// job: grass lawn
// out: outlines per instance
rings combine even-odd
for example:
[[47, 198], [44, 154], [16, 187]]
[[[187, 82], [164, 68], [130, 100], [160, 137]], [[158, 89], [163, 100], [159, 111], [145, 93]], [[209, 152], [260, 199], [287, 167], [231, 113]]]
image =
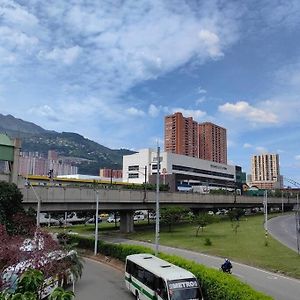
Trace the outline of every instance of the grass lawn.
[[[241, 262], [246, 264], [263, 268], [274, 272], [278, 271], [292, 277], [300, 278], [300, 256], [295, 252], [284, 246], [275, 240], [270, 235], [268, 238], [268, 246], [265, 245], [265, 232], [263, 226], [263, 215], [245, 217], [241, 219], [237, 233], [234, 232], [230, 221], [224, 220], [218, 223], [214, 223], [206, 227], [202, 233], [201, 228], [197, 238], [196, 233], [197, 226], [189, 224], [174, 227], [172, 232], [168, 232], [168, 228], [161, 227], [160, 238], [160, 244], [187, 249], [212, 255], [223, 257], [227, 257], [235, 261]], [[128, 235], [128, 238], [144, 241], [150, 241], [154, 242], [154, 230], [146, 230], [141, 231], [137, 228], [136, 233]], [[205, 241], [208, 237], [213, 244], [206, 247]]]
[[[284, 246], [275, 240], [270, 235], [268, 238], [268, 246], [265, 246], [265, 232], [263, 227], [264, 215], [256, 215], [258, 216], [242, 217], [236, 234], [233, 230], [230, 220], [223, 220], [219, 222], [208, 225], [203, 231], [199, 230], [199, 235], [196, 237], [197, 226], [193, 224], [180, 225], [173, 227], [172, 232], [168, 232], [168, 228], [161, 226], [160, 237], [160, 244], [174, 247], [183, 248], [216, 256], [227, 257], [235, 261], [269, 270], [275, 272], [280, 272], [290, 277], [300, 278], [300, 256], [295, 252]], [[147, 221], [142, 221], [135, 228], [136, 232], [123, 237], [138, 240], [155, 242], [154, 231], [154, 223], [147, 225]], [[74, 225], [66, 229], [85, 235], [93, 235], [95, 230], [95, 225]], [[112, 235], [117, 228], [117, 234], [119, 234], [119, 226], [116, 228], [114, 224], [104, 222], [99, 225], [100, 234]], [[61, 232], [65, 228], [51, 227], [48, 229], [54, 232]], [[209, 246], [205, 245], [205, 241], [208, 237], [213, 245]]]

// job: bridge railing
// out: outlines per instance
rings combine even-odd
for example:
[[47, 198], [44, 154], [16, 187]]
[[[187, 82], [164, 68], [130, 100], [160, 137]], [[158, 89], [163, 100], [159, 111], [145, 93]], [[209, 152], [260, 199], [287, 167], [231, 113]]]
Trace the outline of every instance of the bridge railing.
[[[96, 198], [95, 189], [83, 187], [51, 187], [35, 186], [34, 189], [27, 187], [21, 188], [24, 203], [37, 203], [37, 195], [41, 200], [42, 202], [51, 204], [60, 203], [94, 203]], [[215, 204], [219, 203], [230, 204], [230, 203], [243, 204], [247, 203], [252, 204], [262, 205], [263, 201], [263, 197], [258, 197], [226, 195], [205, 194], [195, 193], [188, 193], [178, 192], [174, 193], [166, 192], [160, 192], [159, 197], [161, 203], [165, 203], [177, 205], [188, 203], [215, 203]], [[147, 191], [145, 199], [144, 196], [144, 191], [136, 190], [131, 190], [99, 189], [99, 201], [107, 203], [155, 203], [156, 199], [156, 193], [153, 191]], [[284, 204], [291, 203], [296, 203], [296, 199], [278, 198], [268, 198], [268, 203], [276, 205]]]

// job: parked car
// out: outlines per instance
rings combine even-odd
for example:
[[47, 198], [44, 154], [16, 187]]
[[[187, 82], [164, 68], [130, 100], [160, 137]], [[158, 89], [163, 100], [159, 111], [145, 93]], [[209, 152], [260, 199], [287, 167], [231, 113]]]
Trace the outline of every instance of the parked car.
[[144, 215], [134, 215], [134, 221], [138, 221], [143, 220], [145, 219]]
[[109, 216], [107, 220], [108, 223], [111, 223], [120, 222], [120, 217], [116, 217], [116, 220], [113, 216]]
[[[89, 219], [84, 223], [87, 224], [95, 224], [95, 218], [93, 217]], [[99, 224], [100, 222], [101, 224], [102, 220], [99, 216], [98, 221]]]

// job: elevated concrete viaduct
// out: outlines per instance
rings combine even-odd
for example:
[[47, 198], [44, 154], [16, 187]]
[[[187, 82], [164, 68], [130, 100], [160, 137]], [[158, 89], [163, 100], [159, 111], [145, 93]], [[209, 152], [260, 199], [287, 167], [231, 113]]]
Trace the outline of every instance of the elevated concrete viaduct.
[[[36, 209], [39, 200], [41, 204], [41, 211], [45, 212], [58, 211], [88, 211], [95, 210], [96, 206], [96, 195], [95, 190], [91, 188], [65, 187], [45, 187], [41, 186], [29, 187], [20, 188], [23, 194], [23, 203], [25, 208], [32, 207]], [[120, 228], [122, 232], [131, 232], [133, 229], [133, 215], [135, 210], [142, 210], [155, 209], [156, 193], [148, 190], [144, 198], [144, 191], [134, 190], [129, 190], [99, 189], [99, 211], [119, 211], [121, 219]], [[159, 197], [160, 207], [175, 206], [182, 206], [193, 210], [197, 210], [240, 207], [241, 208], [263, 207], [263, 197], [251, 197], [228, 195], [217, 195], [193, 193], [178, 193], [160, 192]], [[282, 203], [282, 198], [268, 198], [268, 207], [281, 207]], [[296, 203], [296, 199], [289, 199], [283, 198], [284, 205], [292, 207]]]

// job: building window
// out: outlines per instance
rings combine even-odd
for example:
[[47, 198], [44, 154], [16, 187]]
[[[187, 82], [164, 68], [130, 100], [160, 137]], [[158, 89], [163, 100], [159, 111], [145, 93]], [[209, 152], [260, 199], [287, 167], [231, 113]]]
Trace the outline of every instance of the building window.
[[129, 173], [128, 176], [128, 178], [139, 178], [139, 173]]
[[128, 166], [128, 171], [134, 171], [139, 170], [139, 165], [135, 165], [131, 166]]

